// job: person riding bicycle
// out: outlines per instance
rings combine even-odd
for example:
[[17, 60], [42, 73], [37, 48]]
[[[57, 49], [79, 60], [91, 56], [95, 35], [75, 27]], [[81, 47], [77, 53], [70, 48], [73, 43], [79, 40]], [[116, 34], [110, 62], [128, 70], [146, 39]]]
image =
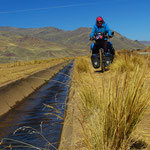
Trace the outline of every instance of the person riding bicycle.
[[114, 55], [115, 51], [114, 53], [114, 49], [112, 46], [111, 48], [109, 47], [113, 45], [112, 44], [112, 43], [107, 41], [107, 37], [105, 35], [107, 34], [108, 37], [112, 37], [112, 33], [108, 26], [104, 21], [102, 17], [99, 16], [98, 18], [97, 16], [96, 23], [94, 26], [90, 35], [90, 40], [93, 40], [95, 35], [97, 34], [101, 34], [101, 35], [96, 37], [95, 44], [94, 42], [91, 46], [91, 49], [93, 54], [97, 54], [99, 50], [99, 48], [103, 48], [105, 52], [108, 52], [108, 48], [109, 48], [111, 53]]

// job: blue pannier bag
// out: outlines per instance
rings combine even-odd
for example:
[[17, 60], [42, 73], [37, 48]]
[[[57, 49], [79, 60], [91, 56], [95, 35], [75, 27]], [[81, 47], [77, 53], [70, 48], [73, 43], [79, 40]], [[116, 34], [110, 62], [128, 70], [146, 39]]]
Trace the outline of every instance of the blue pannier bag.
[[112, 62], [112, 54], [110, 52], [106, 52], [108, 53], [105, 53], [105, 66], [109, 66]]
[[99, 54], [92, 54], [91, 58], [92, 64], [95, 69], [100, 67], [100, 61]]

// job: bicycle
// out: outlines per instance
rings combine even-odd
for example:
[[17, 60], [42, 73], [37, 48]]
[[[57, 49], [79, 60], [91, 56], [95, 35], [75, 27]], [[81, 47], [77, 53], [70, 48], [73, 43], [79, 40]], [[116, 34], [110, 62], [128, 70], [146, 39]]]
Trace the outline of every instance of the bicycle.
[[[93, 67], [96, 69], [100, 67], [101, 67], [101, 71], [103, 72], [105, 71], [107, 66], [108, 66], [112, 63], [113, 59], [113, 56], [110, 52], [108, 48], [108, 52], [105, 52], [103, 48], [101, 47], [100, 47], [97, 54], [92, 54], [91, 59]], [[105, 38], [110, 38], [107, 34], [103, 35], [102, 33], [98, 33], [94, 36], [95, 37], [89, 40], [95, 40], [95, 41], [99, 40], [103, 40]], [[114, 34], [114, 32], [112, 32], [112, 37]]]

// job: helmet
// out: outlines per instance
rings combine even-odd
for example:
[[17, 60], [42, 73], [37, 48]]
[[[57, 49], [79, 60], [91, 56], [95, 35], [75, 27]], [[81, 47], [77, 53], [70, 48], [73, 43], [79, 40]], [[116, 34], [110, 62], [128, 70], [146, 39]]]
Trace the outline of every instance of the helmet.
[[97, 17], [96, 22], [97, 26], [100, 27], [101, 27], [104, 21], [102, 17]]

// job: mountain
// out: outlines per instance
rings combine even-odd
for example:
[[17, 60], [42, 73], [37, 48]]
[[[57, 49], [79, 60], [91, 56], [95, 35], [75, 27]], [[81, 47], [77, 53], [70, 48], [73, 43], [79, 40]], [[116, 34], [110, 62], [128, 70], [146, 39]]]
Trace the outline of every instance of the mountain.
[[141, 43], [145, 45], [150, 45], [150, 41], [138, 41]]
[[[4, 27], [0, 27], [0, 57], [16, 57], [20, 59], [26, 57], [30, 58], [47, 57], [58, 57], [69, 56], [84, 55], [89, 53], [90, 45], [92, 43], [89, 39], [90, 31], [91, 33], [92, 28], [79, 28], [75, 30], [71, 31], [65, 31], [54, 27], [34, 28], [24, 28]], [[142, 49], [146, 47], [138, 41], [133, 41], [127, 38], [116, 32], [115, 31], [115, 35], [112, 39], [113, 44], [116, 50], [117, 49]]]

